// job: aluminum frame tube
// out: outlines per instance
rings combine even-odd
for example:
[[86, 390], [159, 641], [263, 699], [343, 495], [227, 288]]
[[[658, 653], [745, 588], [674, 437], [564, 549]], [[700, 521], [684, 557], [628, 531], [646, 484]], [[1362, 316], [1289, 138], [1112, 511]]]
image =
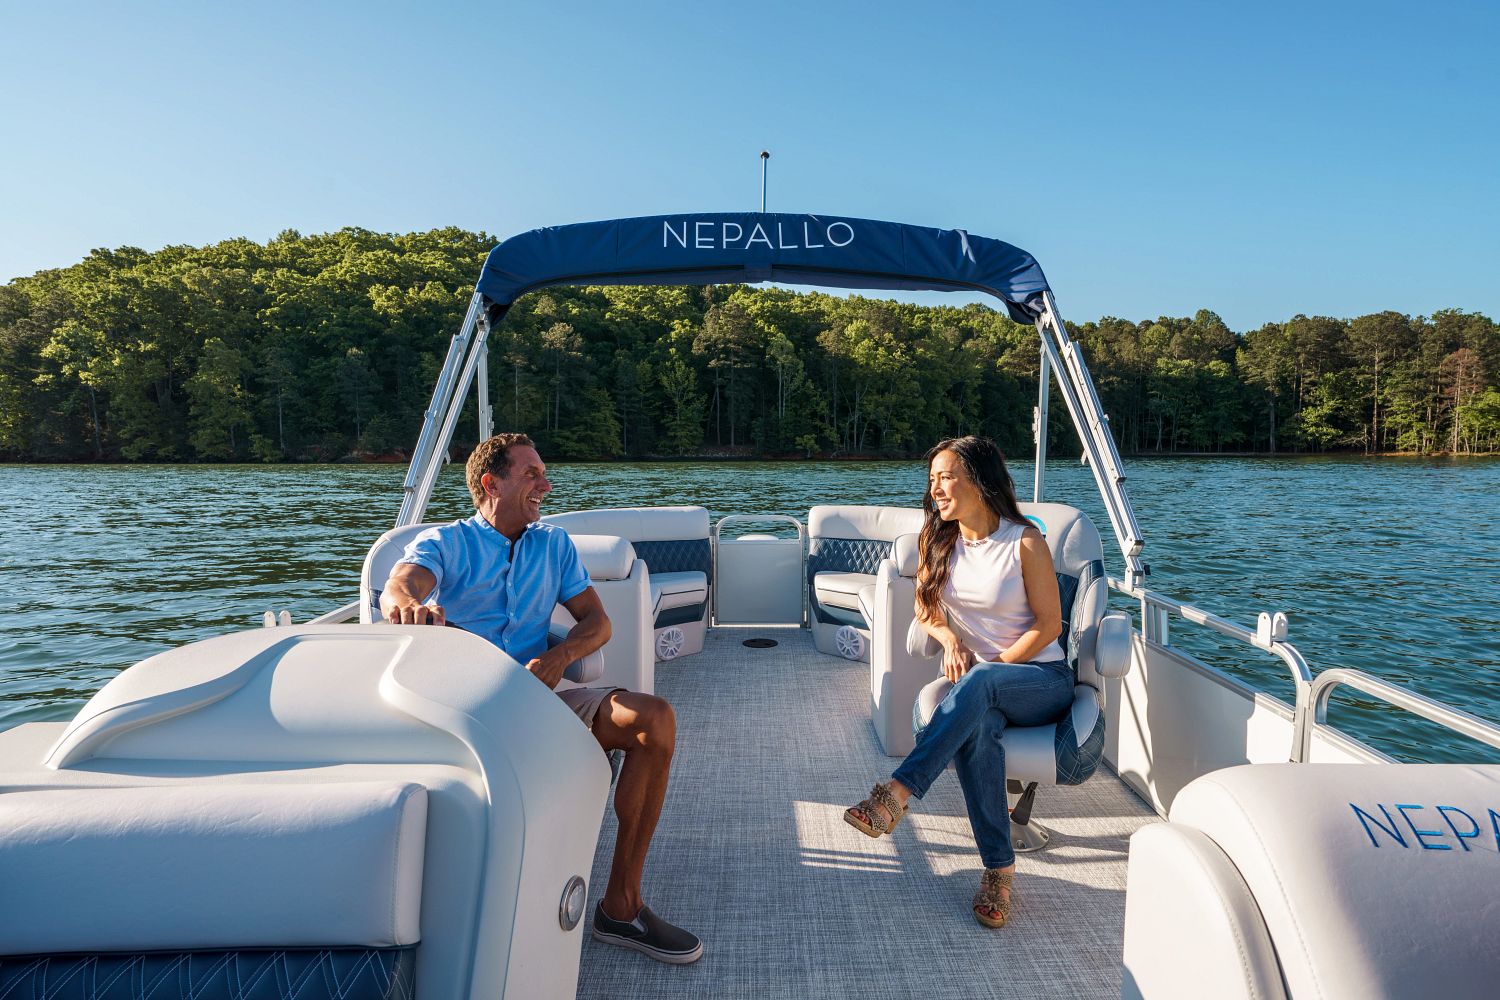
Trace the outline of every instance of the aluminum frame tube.
[[[1123, 484], [1125, 479], [1118, 454], [1094, 386], [1075, 344], [1070, 340], [1051, 292], [1043, 292], [1046, 310], [1037, 322], [1044, 346], [1057, 370], [1057, 381], [1102, 497], [1132, 582], [1137, 582], [1144, 577], [1144, 568], [1139, 557], [1144, 541]], [[1050, 338], [1045, 327], [1050, 327]]]
[[1495, 748], [1500, 748], [1500, 726], [1466, 712], [1361, 671], [1345, 668], [1332, 668], [1319, 674], [1311, 684], [1309, 700], [1297, 719], [1293, 762], [1304, 763], [1310, 759], [1314, 729], [1327, 725], [1328, 703], [1335, 687], [1345, 685], [1443, 726], [1448, 729]]
[[488, 363], [488, 347], [487, 339], [481, 349], [476, 376], [477, 381], [478, 441], [486, 441], [493, 433], [492, 407], [489, 400]]
[[437, 430], [436, 417], [449, 406], [454, 376], [468, 350], [476, 326], [483, 296], [476, 290], [472, 296], [464, 319], [458, 332], [453, 337], [433, 391], [433, 395], [424, 414], [423, 425], [404, 480], [402, 501], [394, 526], [398, 527], [417, 522], [426, 506], [425, 496], [413, 515], [412, 508], [417, 488], [429, 459]]
[[419, 523], [432, 494], [437, 476], [443, 464], [442, 457], [447, 450], [487, 342], [487, 337], [494, 324], [503, 318], [506, 310], [500, 309], [494, 321], [482, 313], [476, 320], [472, 337], [448, 402], [441, 426], [433, 442], [432, 448], [421, 470], [415, 489], [406, 497], [397, 526]]
[[1040, 347], [1038, 402], [1034, 414], [1033, 427], [1035, 454], [1033, 503], [1044, 503], [1048, 424], [1048, 408], [1050, 396], [1050, 359], [1045, 342], [1046, 336], [1039, 319], [1037, 323], [1039, 336], [1043, 342]]

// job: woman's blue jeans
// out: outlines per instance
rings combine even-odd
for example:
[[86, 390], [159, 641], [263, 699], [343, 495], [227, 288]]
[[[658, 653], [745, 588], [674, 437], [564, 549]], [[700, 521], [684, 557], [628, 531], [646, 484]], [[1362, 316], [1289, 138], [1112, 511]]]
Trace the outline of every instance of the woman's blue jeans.
[[892, 775], [920, 799], [950, 761], [954, 762], [977, 845], [986, 868], [1003, 868], [1015, 862], [1010, 827], [1002, 735], [1007, 725], [1028, 726], [1046, 725], [1060, 719], [1073, 702], [1074, 676], [1066, 660], [1039, 663], [977, 663], [957, 682], [935, 711], [930, 721], [917, 735], [915, 748]]

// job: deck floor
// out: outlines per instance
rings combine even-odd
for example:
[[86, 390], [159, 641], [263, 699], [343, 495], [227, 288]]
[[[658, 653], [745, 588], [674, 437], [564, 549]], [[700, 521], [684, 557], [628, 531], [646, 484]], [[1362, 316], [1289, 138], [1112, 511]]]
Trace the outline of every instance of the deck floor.
[[[995, 932], [979, 926], [967, 910], [981, 870], [955, 775], [945, 773], [890, 837], [870, 840], [842, 822], [842, 812], [898, 763], [880, 752], [868, 712], [868, 666], [817, 654], [807, 631], [791, 629], [716, 629], [702, 653], [656, 666], [657, 693], [673, 702], [678, 716], [678, 743], [668, 795], [647, 865], [644, 896], [655, 911], [703, 937], [706, 955], [693, 966], [673, 967], [585, 937], [579, 998], [672, 997], [804, 998], [816, 996], [1117, 997], [1119, 992], [1128, 836], [1156, 816], [1116, 777], [1103, 769], [1080, 787], [1043, 789], [1035, 812], [1055, 833], [1047, 851], [1020, 856], [1012, 924]], [[607, 879], [616, 824], [609, 810], [592, 872], [591, 907]], [[773, 649], [748, 649], [741, 642], [754, 634], [779, 640]]]

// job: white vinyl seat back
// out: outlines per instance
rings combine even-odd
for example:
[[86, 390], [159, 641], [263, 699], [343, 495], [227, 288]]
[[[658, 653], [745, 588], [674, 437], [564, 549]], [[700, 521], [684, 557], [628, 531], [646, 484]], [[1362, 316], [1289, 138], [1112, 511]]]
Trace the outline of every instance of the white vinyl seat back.
[[[212, 795], [229, 786], [266, 789], [267, 805], [245, 808], [247, 851], [264, 841], [272, 855], [262, 863], [240, 859], [247, 873], [275, 864], [288, 909], [317, 906], [297, 895], [300, 888], [329, 886], [304, 869], [343, 841], [358, 862], [354, 841], [370, 836], [360, 824], [339, 821], [340, 784], [373, 780], [421, 784], [428, 802], [415, 978], [419, 995], [559, 998], [574, 995], [584, 925], [560, 925], [559, 902], [572, 879], [589, 877], [611, 776], [597, 740], [555, 694], [493, 644], [460, 629], [390, 625], [308, 625], [235, 632], [170, 649], [120, 672], [95, 694], [66, 728], [36, 769], [52, 774], [42, 786], [86, 791], [121, 787], [126, 806], [107, 808], [109, 824], [128, 834], [139, 815], [156, 829], [174, 812], [206, 824], [206, 837], [222, 836], [233, 853], [235, 822], [218, 822]], [[203, 810], [128, 804], [136, 786], [184, 785], [189, 796], [203, 796]], [[391, 895], [372, 886], [364, 897], [346, 890], [329, 898], [332, 906], [371, 904], [362, 919], [385, 921]], [[403, 879], [412, 869], [392, 860], [377, 876]], [[107, 902], [109, 882], [88, 888], [89, 906]], [[296, 798], [288, 785], [314, 790], [302, 806]], [[159, 909], [171, 908], [170, 895], [152, 896]], [[266, 837], [252, 832], [261, 815], [268, 824]], [[213, 893], [226, 913], [235, 900]], [[269, 846], [277, 829], [286, 833], [279, 847]], [[387, 825], [385, 845], [398, 851]], [[121, 861], [115, 881], [129, 877]], [[328, 878], [343, 870], [330, 862]], [[286, 927], [303, 926], [287, 915]]]
[[[1107, 613], [1108, 587], [1104, 569], [1102, 541], [1088, 516], [1073, 506], [1051, 503], [1020, 503], [1021, 514], [1045, 535], [1057, 576], [1064, 626], [1057, 641], [1076, 673], [1075, 697], [1071, 709], [1058, 723], [1037, 727], [1007, 727], [1003, 736], [1008, 778], [1043, 784], [1079, 784], [1092, 775], [1103, 755], [1105, 732], [1103, 705], [1104, 677], [1120, 676], [1129, 669], [1129, 617], [1121, 612]], [[913, 728], [923, 727], [952, 686], [938, 676], [919, 692], [913, 711]], [[941, 650], [914, 619], [907, 630], [907, 649], [913, 656], [936, 657]], [[916, 574], [915, 538], [900, 541], [901, 568]]]
[[[712, 606], [714, 562], [708, 511], [699, 505], [654, 507], [602, 508], [545, 515], [543, 521], [561, 528], [576, 539], [590, 534], [619, 536], [629, 541], [646, 569], [649, 585], [647, 619], [640, 625], [653, 660], [673, 659], [702, 651]], [[650, 691], [650, 687], [625, 683], [634, 690]]]
[[1280, 997], [1308, 1000], [1360, 997], [1494, 998], [1500, 984], [1500, 765], [1354, 764], [1268, 764], [1231, 767], [1197, 778], [1176, 795], [1165, 829], [1146, 828], [1132, 837], [1125, 923], [1123, 996], [1162, 1000], [1195, 997]]
[[[850, 656], [870, 662], [872, 670], [872, 699], [885, 705], [893, 703], [878, 691], [890, 674], [880, 633], [896, 617], [904, 616], [904, 596], [879, 590], [862, 605], [859, 596], [866, 587], [875, 586], [883, 564], [900, 535], [920, 529], [923, 515], [921, 509], [870, 505], [821, 505], [808, 510], [808, 551], [806, 571], [809, 617], [816, 649], [826, 654]], [[877, 731], [889, 753], [891, 747], [878, 720]], [[860, 642], [848, 634], [851, 629], [860, 635]]]
[[0, 878], [6, 904], [0, 908], [0, 955], [273, 948], [346, 947], [386, 948], [418, 944], [428, 794], [422, 785], [387, 781], [334, 784], [169, 786], [12, 791], [0, 796]]

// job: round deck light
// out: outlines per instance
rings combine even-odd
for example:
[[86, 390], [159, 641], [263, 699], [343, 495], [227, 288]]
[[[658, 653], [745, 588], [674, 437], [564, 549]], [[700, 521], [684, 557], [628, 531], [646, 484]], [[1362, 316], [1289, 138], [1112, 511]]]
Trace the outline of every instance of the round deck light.
[[570, 931], [577, 927], [582, 918], [586, 903], [586, 883], [582, 877], [575, 875], [565, 885], [561, 899], [559, 914], [560, 925], [564, 931]]

